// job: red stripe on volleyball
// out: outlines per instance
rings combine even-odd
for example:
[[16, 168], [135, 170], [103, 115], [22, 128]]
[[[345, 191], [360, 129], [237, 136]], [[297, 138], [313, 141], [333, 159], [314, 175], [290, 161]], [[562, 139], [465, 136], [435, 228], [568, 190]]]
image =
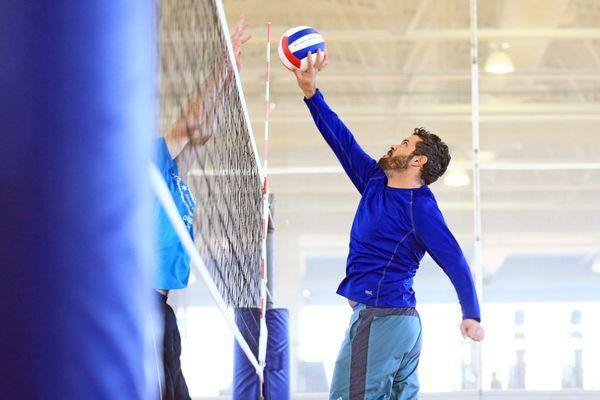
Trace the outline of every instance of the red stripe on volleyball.
[[289, 37], [285, 36], [282, 39], [282, 49], [288, 61], [297, 68], [301, 68], [301, 60], [294, 55], [289, 49], [288, 42], [288, 38]]

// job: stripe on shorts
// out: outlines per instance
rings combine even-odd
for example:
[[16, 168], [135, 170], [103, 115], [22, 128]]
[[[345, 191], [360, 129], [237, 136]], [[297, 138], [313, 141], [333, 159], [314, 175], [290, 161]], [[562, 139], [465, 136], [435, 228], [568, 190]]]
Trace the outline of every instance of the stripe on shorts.
[[374, 317], [399, 316], [414, 316], [419, 317], [417, 310], [412, 307], [386, 308], [367, 307], [359, 312], [359, 324], [355, 335], [352, 341], [351, 346], [350, 386], [349, 400], [363, 400], [365, 395], [367, 374], [368, 354], [368, 347], [371, 327]]

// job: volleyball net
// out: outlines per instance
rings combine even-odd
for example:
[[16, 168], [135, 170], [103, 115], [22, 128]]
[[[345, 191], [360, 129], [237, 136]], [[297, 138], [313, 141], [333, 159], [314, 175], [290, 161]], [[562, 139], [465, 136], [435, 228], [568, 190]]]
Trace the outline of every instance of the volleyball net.
[[[220, 0], [157, 0], [158, 56], [159, 129], [162, 134], [172, 131], [177, 135], [188, 135], [189, 142], [176, 159], [180, 174], [196, 198], [196, 209], [193, 222], [195, 233], [193, 248], [189, 242], [186, 248], [191, 257], [194, 270], [201, 275], [229, 323], [238, 342], [243, 341], [227, 308], [261, 307], [261, 288], [262, 282], [261, 265], [263, 245], [263, 175], [235, 63], [228, 29]], [[173, 213], [172, 224], [183, 226], [181, 218]], [[182, 243], [186, 246], [189, 236], [180, 228]], [[254, 357], [253, 363], [261, 376], [261, 371]], [[155, 181], [155, 191], [160, 190], [159, 185]], [[208, 274], [202, 275], [204, 266]], [[170, 200], [164, 197], [163, 205]]]
[[186, 123], [186, 127], [176, 127], [190, 136], [190, 142], [177, 158], [180, 173], [196, 197], [197, 207], [193, 222], [197, 248], [222, 296], [228, 305], [238, 307], [259, 307], [260, 270], [262, 231], [262, 183], [261, 170], [238, 78], [230, 59], [227, 27], [221, 24], [216, 1], [211, 0], [193, 1], [161, 0], [159, 10], [159, 83], [160, 115], [159, 126], [162, 132], [167, 132], [177, 121]]

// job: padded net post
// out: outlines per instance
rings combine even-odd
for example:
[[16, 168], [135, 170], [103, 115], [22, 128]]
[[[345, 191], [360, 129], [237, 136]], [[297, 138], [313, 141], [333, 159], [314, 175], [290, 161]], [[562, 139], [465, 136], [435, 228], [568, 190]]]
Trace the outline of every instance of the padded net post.
[[0, 326], [0, 357], [4, 363], [0, 375], [0, 396], [5, 399], [117, 399], [140, 400], [157, 398], [153, 369], [144, 370], [146, 355], [152, 354], [147, 325], [153, 302], [149, 288], [152, 260], [152, 199], [146, 172], [154, 130], [154, 92], [155, 66], [153, 6], [145, 1], [78, 1], [56, 0], [51, 2], [3, 1], [0, 7], [1, 86], [0, 111], [3, 132], [0, 147], [0, 257]]

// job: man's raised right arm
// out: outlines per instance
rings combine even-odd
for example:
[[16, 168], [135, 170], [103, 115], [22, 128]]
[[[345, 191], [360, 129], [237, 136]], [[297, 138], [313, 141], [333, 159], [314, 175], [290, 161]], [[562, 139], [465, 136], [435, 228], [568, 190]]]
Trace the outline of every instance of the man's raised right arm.
[[313, 65], [310, 52], [308, 56], [309, 64], [307, 71], [293, 71], [299, 85], [305, 96], [305, 101], [320, 132], [335, 154], [347, 174], [357, 189], [362, 194], [370, 177], [380, 169], [376, 161], [366, 154], [356, 141], [353, 135], [338, 116], [326, 103], [321, 93], [316, 87], [316, 74], [327, 65], [327, 55], [318, 51], [317, 60]]

